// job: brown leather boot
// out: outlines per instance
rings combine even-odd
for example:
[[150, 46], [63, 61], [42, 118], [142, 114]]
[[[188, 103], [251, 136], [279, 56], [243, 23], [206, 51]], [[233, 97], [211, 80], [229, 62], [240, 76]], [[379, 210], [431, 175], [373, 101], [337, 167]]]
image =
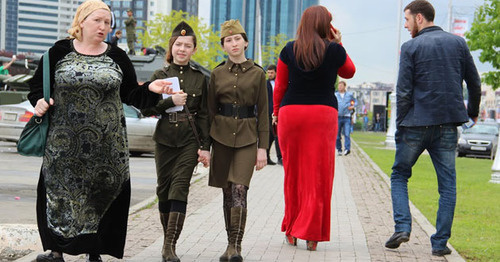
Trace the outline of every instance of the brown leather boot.
[[[230, 209], [226, 208], [223, 208], [225, 224], [225, 228], [227, 235], [228, 243], [229, 243], [230, 235], [230, 221], [231, 213]], [[220, 257], [219, 261], [224, 262], [230, 261], [229, 260], [228, 252], [229, 246], [229, 244], [228, 245], [225, 252]]]
[[168, 221], [169, 213], [159, 213], [160, 215], [160, 220], [163, 228], [164, 236], [166, 236]]
[[241, 244], [244, 233], [245, 225], [246, 223], [247, 209], [242, 207], [231, 207], [230, 239], [228, 249], [229, 262], [242, 262], [243, 260], [241, 253]]
[[175, 249], [176, 243], [179, 237], [182, 230], [183, 225], [185, 218], [185, 214], [177, 212], [170, 212], [168, 216], [168, 220], [166, 228], [164, 226], [164, 242], [162, 250], [162, 257], [164, 262], [180, 262], [180, 260], [175, 253]]

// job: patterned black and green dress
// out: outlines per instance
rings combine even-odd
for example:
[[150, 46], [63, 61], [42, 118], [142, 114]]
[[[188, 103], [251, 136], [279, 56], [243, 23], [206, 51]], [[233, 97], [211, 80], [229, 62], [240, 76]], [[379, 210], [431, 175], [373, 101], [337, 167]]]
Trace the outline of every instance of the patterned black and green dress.
[[[73, 48], [72, 40], [60, 40], [50, 50], [51, 78], [51, 96], [55, 102], [49, 111], [49, 129], [46, 149], [41, 170], [38, 187], [37, 210], [38, 225], [44, 249], [71, 254], [91, 253], [108, 254], [119, 258], [123, 257], [130, 197], [129, 152], [127, 142], [125, 120], [122, 102], [141, 108], [154, 105], [158, 100], [158, 95], [148, 91], [147, 86], [138, 86], [133, 66], [123, 50], [111, 46], [102, 54], [94, 56], [80, 54]], [[30, 85], [31, 91], [28, 97], [33, 105], [42, 97], [42, 61]]]

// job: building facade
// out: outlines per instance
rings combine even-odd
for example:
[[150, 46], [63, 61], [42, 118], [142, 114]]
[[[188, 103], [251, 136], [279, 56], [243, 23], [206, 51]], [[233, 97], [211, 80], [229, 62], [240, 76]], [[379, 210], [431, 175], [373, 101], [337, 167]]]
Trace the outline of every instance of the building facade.
[[0, 50], [16, 51], [17, 47], [17, 38], [18, 10], [18, 0], [0, 0]]

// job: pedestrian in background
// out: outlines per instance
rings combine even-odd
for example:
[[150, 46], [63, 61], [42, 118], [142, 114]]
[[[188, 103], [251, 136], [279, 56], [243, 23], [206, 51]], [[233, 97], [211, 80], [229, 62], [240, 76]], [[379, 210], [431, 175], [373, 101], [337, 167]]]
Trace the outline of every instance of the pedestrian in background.
[[[433, 6], [427, 1], [418, 0], [410, 3], [404, 8], [405, 27], [411, 33], [412, 39], [402, 45], [398, 80], [396, 93], [397, 99], [397, 111], [395, 140], [397, 145], [391, 180], [391, 192], [394, 214], [395, 232], [384, 245], [388, 248], [398, 248], [401, 243], [409, 241], [412, 223], [408, 200], [408, 181], [412, 174], [412, 167], [424, 150], [428, 152], [432, 160], [437, 175], [439, 198], [439, 207], [436, 220], [436, 233], [431, 236], [432, 255], [439, 256], [450, 254], [451, 250], [446, 246], [450, 237], [456, 202], [456, 181], [455, 158], [457, 142], [457, 126], [467, 122], [469, 118], [477, 120], [481, 95], [480, 78], [467, 45], [463, 38], [444, 31], [433, 23], [435, 12]], [[466, 109], [464, 102], [462, 82], [466, 80], [468, 92], [468, 104]]]
[[71, 27], [68, 31], [71, 38], [58, 41], [49, 49], [51, 93], [50, 104], [43, 97], [43, 57], [30, 83], [30, 91], [28, 98], [33, 106], [35, 115], [40, 116], [49, 113], [49, 127], [44, 155], [37, 190], [37, 222], [43, 248], [52, 252], [39, 255], [35, 261], [63, 261], [63, 253], [74, 255], [87, 253], [87, 261], [101, 261], [100, 254], [108, 254], [122, 259], [124, 250], [130, 199], [129, 153], [126, 134], [125, 119], [122, 102], [140, 108], [154, 106], [158, 101], [158, 94], [169, 91], [168, 83], [163, 80], [148, 82], [142, 86], [138, 85], [134, 67], [124, 51], [105, 42], [106, 35], [110, 30], [110, 9], [100, 0], [87, 0], [78, 7]]
[[367, 114], [364, 114], [363, 119], [363, 131], [366, 131], [364, 132], [368, 131], [368, 129], [369, 119]]
[[119, 41], [120, 40], [122, 36], [122, 32], [121, 30], [117, 30], [115, 33], [115, 34], [112, 38], [110, 42], [111, 45], [117, 46]]
[[10, 76], [9, 70], [8, 70], [11, 66], [16, 60], [16, 55], [13, 55], [10, 61], [8, 62], [3, 62], [1, 66], [0, 67], [0, 75], [5, 75]]
[[355, 67], [341, 44], [341, 33], [331, 26], [332, 16], [324, 6], [313, 6], [305, 9], [298, 27], [296, 40], [286, 44], [279, 56], [274, 97], [274, 111], [273, 122], [278, 124], [278, 135], [283, 156], [283, 163], [285, 171], [284, 193], [285, 207], [282, 230], [286, 235], [286, 241], [292, 245], [297, 245], [297, 238], [307, 240], [307, 250], [315, 251], [318, 241], [330, 241], [331, 198], [334, 174], [335, 156], [335, 143], [338, 117], [337, 100], [333, 92], [338, 73], [342, 78], [351, 78], [355, 72]]
[[[338, 102], [338, 132], [337, 136], [336, 145], [338, 155], [347, 155], [350, 153], [351, 145], [350, 137], [352, 121], [352, 115], [357, 102], [352, 93], [346, 91], [346, 81], [339, 81], [338, 86], [338, 91], [334, 93]], [[344, 150], [342, 150], [342, 134], [344, 137]]]
[[376, 113], [375, 117], [374, 118], [374, 128], [373, 128], [375, 132], [383, 131], [382, 128], [382, 123], [380, 115], [380, 113]]
[[[272, 161], [270, 157], [270, 153], [271, 147], [277, 136], [274, 132], [272, 122], [272, 118], [273, 102], [272, 98], [273, 96], [273, 92], [275, 84], [276, 70], [276, 66], [274, 65], [269, 65], [266, 70], [267, 76], [268, 77], [267, 82], [268, 101], [269, 107], [269, 128], [270, 126], [269, 135], [269, 147], [267, 150], [267, 164], [270, 165], [276, 165], [276, 162]], [[279, 149], [278, 142], [276, 142], [275, 145], [276, 151], [278, 156]], [[279, 156], [278, 161], [280, 158]]]
[[126, 26], [126, 35], [128, 48], [129, 50], [128, 54], [135, 54], [136, 31], [136, 26], [137, 22], [135, 18], [133, 16], [133, 10], [128, 8], [127, 12], [128, 18], [124, 22]]
[[[181, 91], [167, 98], [160, 100], [156, 106], [141, 110], [145, 116], [161, 115], [152, 138], [156, 142], [155, 151], [155, 159], [157, 175], [157, 191], [159, 212], [164, 234], [164, 241], [162, 251], [163, 261], [180, 261], [174, 250], [184, 224], [188, 199], [190, 182], [195, 167], [198, 163], [198, 157], [207, 167], [210, 160], [210, 146], [207, 104], [207, 79], [199, 69], [190, 63], [191, 56], [196, 52], [197, 40], [194, 31], [186, 22], [182, 21], [174, 29], [170, 38], [167, 59], [168, 65], [154, 72], [150, 80], [163, 79], [176, 76], [179, 80]], [[182, 111], [170, 112], [165, 111], [176, 106], [188, 107]]]
[[221, 46], [228, 56], [227, 61], [223, 62], [212, 71], [209, 85], [208, 98], [208, 105], [211, 124], [210, 134], [212, 139], [212, 154], [209, 177], [209, 186], [222, 188], [223, 194], [223, 208], [228, 240], [228, 245], [224, 254], [220, 257], [220, 261], [242, 261], [241, 250], [241, 244], [245, 228], [247, 213], [247, 193], [254, 169], [260, 170], [267, 164], [266, 153], [269, 141], [269, 130], [268, 107], [265, 71], [253, 61], [245, 57], [245, 51], [248, 46], [248, 39], [246, 33], [238, 20], [228, 20], [221, 25]]

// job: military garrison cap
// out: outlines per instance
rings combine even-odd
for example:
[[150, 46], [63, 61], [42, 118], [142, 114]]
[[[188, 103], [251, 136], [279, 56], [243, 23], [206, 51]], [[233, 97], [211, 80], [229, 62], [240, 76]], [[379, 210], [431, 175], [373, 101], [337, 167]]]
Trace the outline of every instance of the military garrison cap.
[[182, 21], [174, 28], [174, 29], [172, 33], [172, 37], [179, 36], [195, 36], [195, 34], [192, 28], [186, 22]]
[[240, 20], [236, 20], [230, 19], [232, 20], [226, 21], [222, 24], [221, 25], [221, 33], [220, 38], [222, 39], [228, 36], [234, 35], [237, 34], [246, 34], [246, 33], [239, 21]]

